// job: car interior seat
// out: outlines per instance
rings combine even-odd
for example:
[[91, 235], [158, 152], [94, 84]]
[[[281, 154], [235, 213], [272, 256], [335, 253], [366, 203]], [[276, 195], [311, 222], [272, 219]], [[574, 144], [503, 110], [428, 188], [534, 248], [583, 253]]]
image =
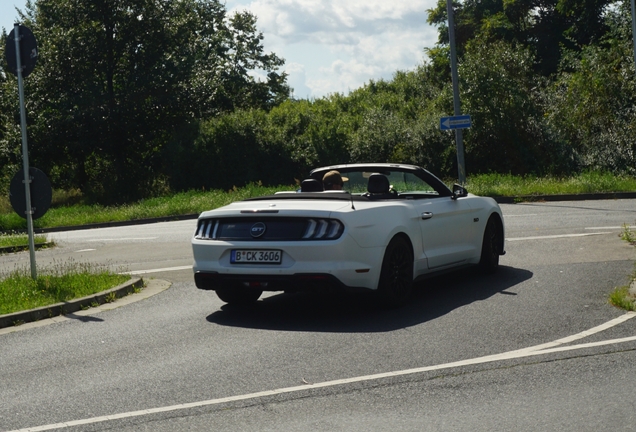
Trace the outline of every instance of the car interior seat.
[[301, 192], [316, 192], [323, 191], [323, 186], [322, 184], [319, 180], [315, 179], [306, 179], [301, 182]]
[[385, 175], [378, 173], [372, 173], [369, 178], [367, 188], [368, 196], [378, 198], [389, 198], [394, 196], [390, 191], [390, 184], [388, 179]]

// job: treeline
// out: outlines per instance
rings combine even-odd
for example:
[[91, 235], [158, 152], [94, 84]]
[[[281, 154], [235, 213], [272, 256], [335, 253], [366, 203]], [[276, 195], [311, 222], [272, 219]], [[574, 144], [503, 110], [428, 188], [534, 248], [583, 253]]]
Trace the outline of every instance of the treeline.
[[[245, 12], [229, 17], [219, 1], [195, 0], [168, 2], [157, 0], [40, 0], [28, 5], [24, 23], [33, 30], [40, 44], [40, 62], [26, 81], [31, 164], [46, 171], [56, 188], [79, 188], [87, 198], [103, 203], [123, 202], [169, 192], [193, 189], [229, 188], [259, 181], [267, 185], [290, 184], [305, 177], [311, 168], [328, 164], [379, 161], [411, 163], [423, 166], [443, 177], [457, 176], [454, 134], [439, 130], [439, 119], [453, 112], [444, 0], [431, 12], [428, 20], [439, 28], [439, 43], [427, 51], [428, 61], [409, 71], [397, 71], [391, 81], [373, 81], [347, 95], [336, 94], [313, 100], [291, 100], [285, 74], [278, 71], [283, 61], [273, 54], [264, 54], [254, 15]], [[636, 89], [629, 1], [610, 3], [600, 0], [468, 1], [455, 5], [462, 112], [472, 115], [473, 127], [464, 133], [467, 175], [486, 172], [565, 175], [590, 169], [636, 175]], [[0, 162], [3, 186], [20, 166], [20, 142], [15, 77], [0, 74]]]

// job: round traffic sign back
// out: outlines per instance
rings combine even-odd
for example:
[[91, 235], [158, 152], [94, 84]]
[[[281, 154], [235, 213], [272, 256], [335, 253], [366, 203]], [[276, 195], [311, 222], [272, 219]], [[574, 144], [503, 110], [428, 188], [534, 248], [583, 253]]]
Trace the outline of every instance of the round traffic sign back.
[[[30, 188], [31, 202], [31, 206], [33, 210], [32, 218], [36, 219], [43, 216], [50, 207], [52, 200], [52, 190], [51, 185], [46, 175], [40, 170], [30, 166], [29, 171], [31, 179]], [[22, 169], [13, 176], [10, 185], [10, 201], [13, 208], [18, 215], [26, 219], [27, 216], [26, 212], [27, 208], [24, 181], [24, 170]]]
[[[22, 76], [26, 77], [32, 72], [35, 67], [38, 55], [37, 43], [35, 37], [29, 28], [19, 24], [18, 29], [20, 40], [19, 39], [20, 53], [20, 60], [22, 68]], [[17, 75], [17, 64], [15, 40], [15, 28], [10, 33], [6, 41], [6, 58], [8, 65], [9, 71], [15, 75]]]

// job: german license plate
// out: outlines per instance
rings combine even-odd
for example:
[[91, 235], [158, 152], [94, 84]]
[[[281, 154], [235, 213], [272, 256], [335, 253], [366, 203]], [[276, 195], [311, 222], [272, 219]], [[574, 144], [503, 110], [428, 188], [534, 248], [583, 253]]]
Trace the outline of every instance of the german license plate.
[[231, 250], [231, 264], [280, 264], [282, 261], [282, 250]]

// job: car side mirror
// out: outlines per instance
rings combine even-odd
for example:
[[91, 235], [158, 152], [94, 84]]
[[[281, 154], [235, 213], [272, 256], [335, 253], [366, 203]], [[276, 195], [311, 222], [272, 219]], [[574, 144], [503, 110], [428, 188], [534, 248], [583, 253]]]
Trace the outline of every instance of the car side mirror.
[[453, 187], [453, 194], [452, 198], [455, 199], [462, 197], [466, 197], [468, 194], [467, 190], [462, 186], [458, 184], [454, 184]]

